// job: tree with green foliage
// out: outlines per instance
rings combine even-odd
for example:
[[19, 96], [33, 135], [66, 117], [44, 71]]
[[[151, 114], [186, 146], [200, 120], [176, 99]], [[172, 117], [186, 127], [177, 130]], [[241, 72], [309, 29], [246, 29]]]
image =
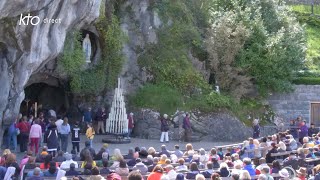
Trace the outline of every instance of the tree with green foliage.
[[208, 86], [200, 73], [195, 70], [190, 60], [190, 55], [200, 58], [204, 57], [205, 52], [202, 47], [203, 43], [201, 33], [197, 25], [198, 24], [204, 25], [205, 20], [200, 23], [195, 16], [196, 10], [190, 8], [196, 8], [190, 4], [190, 3], [200, 8], [198, 3], [191, 3], [197, 1], [186, 0], [168, 1], [169, 0], [163, 1], [158, 0], [153, 3], [151, 8], [159, 14], [163, 25], [157, 31], [158, 42], [155, 44], [148, 44], [138, 60], [140, 67], [145, 67], [148, 73], [152, 75], [154, 78], [152, 82], [156, 84], [165, 84], [176, 89], [185, 95], [189, 95], [197, 89], [207, 90]]
[[[258, 89], [260, 95], [266, 95], [269, 91], [284, 92], [291, 90], [295, 72], [301, 69], [305, 58], [305, 51], [306, 47], [305, 40], [304, 31], [292, 14], [289, 8], [285, 5], [273, 0], [257, 0], [243, 1], [233, 0], [226, 3], [216, 4], [212, 11], [212, 21], [214, 25], [210, 29], [207, 37], [208, 41], [207, 46], [215, 45], [219, 47], [223, 47], [225, 42], [209, 42], [215, 39], [229, 39], [233, 37], [236, 32], [236, 28], [231, 28], [224, 33], [217, 33], [217, 27], [223, 26], [227, 26], [226, 23], [243, 25], [248, 33], [244, 41], [238, 41], [237, 44], [233, 44], [234, 47], [242, 46], [242, 49], [235, 49], [239, 52], [234, 52], [234, 48], [225, 49], [208, 47], [210, 56], [210, 61], [215, 63], [215, 54], [223, 54], [219, 57], [227, 57], [235, 60], [229, 66], [230, 70], [226, 72], [225, 76], [219, 76], [218, 82], [227, 82], [230, 84], [223, 87], [230, 87], [233, 82], [227, 80], [237, 74], [238, 77], [245, 76], [251, 79], [253, 87]], [[227, 88], [226, 90], [231, 92], [233, 96], [242, 97], [246, 95], [245, 91], [239, 96], [239, 91], [233, 92]], [[213, 73], [218, 73], [223, 70], [218, 67], [212, 67]], [[223, 61], [227, 58], [217, 58]], [[240, 72], [236, 73], [235, 72], [240, 68]], [[224, 61], [219, 63], [223, 65]], [[217, 3], [222, 1], [216, 0]]]

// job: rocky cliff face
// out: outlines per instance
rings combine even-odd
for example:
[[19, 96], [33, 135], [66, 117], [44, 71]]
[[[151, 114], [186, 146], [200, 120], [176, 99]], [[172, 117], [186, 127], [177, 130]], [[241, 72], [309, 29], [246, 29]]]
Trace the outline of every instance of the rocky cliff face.
[[[5, 120], [17, 114], [21, 103], [24, 98], [24, 89], [31, 75], [34, 75], [50, 61], [54, 60], [62, 50], [67, 32], [73, 28], [81, 28], [90, 25], [99, 15], [100, 0], [35, 0], [31, 1], [17, 0], [1, 0], [0, 5], [0, 82], [1, 86], [0, 91], [0, 118]], [[55, 23], [47, 23], [50, 21]]]
[[[211, 113], [205, 114], [191, 113], [190, 120], [192, 125], [193, 135], [197, 141], [201, 140], [206, 141], [242, 141], [246, 139], [252, 135], [252, 129], [247, 127], [235, 117], [227, 113], [221, 112], [216, 113]], [[143, 110], [135, 112], [134, 118], [136, 123], [134, 130], [134, 135], [138, 137], [150, 139], [159, 139], [161, 134], [160, 127], [160, 113], [147, 109], [143, 109]], [[173, 119], [170, 124], [169, 137], [171, 139], [178, 140], [182, 137], [179, 132], [183, 131], [182, 126], [183, 119], [185, 114], [181, 111], [169, 117]]]

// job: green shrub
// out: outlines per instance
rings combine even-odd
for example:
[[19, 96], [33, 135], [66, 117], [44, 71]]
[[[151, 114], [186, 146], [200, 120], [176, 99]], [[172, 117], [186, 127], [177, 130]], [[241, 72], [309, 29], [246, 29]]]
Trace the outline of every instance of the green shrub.
[[191, 97], [192, 98], [187, 98], [185, 99], [185, 103], [183, 109], [186, 110], [198, 110], [202, 112], [212, 112], [222, 108], [223, 109], [231, 109], [232, 106], [234, 102], [232, 98], [226, 95], [219, 94], [213, 91], [214, 92], [212, 92], [208, 94], [203, 94]]
[[177, 109], [182, 110], [189, 111], [198, 110], [202, 112], [212, 112], [216, 110], [222, 108], [231, 108], [233, 105], [233, 100], [228, 96], [222, 95], [215, 92], [212, 92], [208, 94], [201, 94], [191, 97], [183, 96], [180, 92], [169, 86], [164, 84], [148, 84], [143, 87], [135, 94], [129, 97], [129, 103], [135, 107], [144, 108], [150, 108], [158, 111], [161, 113], [165, 113], [170, 114], [174, 113]]
[[[291, 5], [293, 11], [299, 12], [303, 13], [310, 14], [312, 13], [311, 9], [311, 5]], [[320, 15], [320, 5], [315, 5], [314, 8], [314, 14], [319, 15]]]
[[177, 110], [177, 108], [182, 106], [183, 104], [183, 99], [181, 94], [176, 90], [166, 85], [162, 84], [155, 85], [151, 84], [148, 84], [143, 87], [134, 95], [130, 97], [129, 98], [129, 103], [135, 107], [146, 108], [150, 108], [159, 111], [160, 113], [164, 113], [171, 114]]
[[293, 84], [302, 85], [320, 85], [320, 77], [300, 77], [296, 78], [293, 82], [295, 83]]
[[65, 75], [71, 76], [83, 70], [85, 63], [85, 57], [82, 48], [81, 41], [81, 37], [82, 39], [80, 32], [76, 31], [74, 31], [67, 34], [64, 46], [63, 54], [59, 57], [58, 66], [58, 72], [62, 74], [67, 74]]
[[320, 70], [320, 22], [320, 18], [316, 16], [310, 15], [311, 14], [295, 11], [297, 18], [300, 23], [305, 25], [305, 28], [307, 36], [307, 48], [308, 46], [306, 53], [307, 53], [306, 60], [305, 64], [308, 69], [315, 70]]
[[88, 95], [97, 95], [103, 92], [107, 88], [113, 88], [121, 71], [124, 60], [122, 52], [122, 45], [125, 39], [125, 37], [121, 30], [119, 21], [116, 16], [112, 16], [110, 20], [105, 19], [104, 6], [102, 6], [99, 19], [96, 24], [100, 37], [102, 56], [94, 66], [84, 69], [85, 60], [83, 51], [82, 50], [80, 32], [76, 32], [68, 36], [66, 40], [63, 53], [58, 63], [58, 68], [61, 73], [65, 73], [70, 79], [70, 86], [73, 93], [83, 96]]

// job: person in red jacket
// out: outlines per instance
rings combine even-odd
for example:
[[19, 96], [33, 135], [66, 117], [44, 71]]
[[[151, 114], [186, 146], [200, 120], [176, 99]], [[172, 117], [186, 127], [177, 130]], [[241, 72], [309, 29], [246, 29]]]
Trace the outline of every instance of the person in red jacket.
[[133, 113], [131, 112], [128, 117], [128, 132], [127, 137], [129, 140], [132, 132], [133, 127], [134, 129], [134, 124]]
[[157, 165], [149, 175], [147, 179], [148, 180], [160, 180], [164, 172], [164, 169], [160, 166], [162, 165]]
[[20, 132], [20, 152], [26, 152], [27, 150], [27, 146], [29, 138], [30, 129], [30, 125], [27, 121], [27, 117], [25, 116], [24, 116], [21, 121], [21, 122], [18, 123], [16, 127], [19, 128]]

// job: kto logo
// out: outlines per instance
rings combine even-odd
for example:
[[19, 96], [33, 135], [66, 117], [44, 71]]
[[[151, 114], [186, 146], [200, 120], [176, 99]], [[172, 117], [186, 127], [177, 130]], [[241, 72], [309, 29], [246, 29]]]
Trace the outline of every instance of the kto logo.
[[23, 14], [20, 15], [19, 25], [29, 25], [29, 23], [32, 25], [38, 25], [40, 22], [41, 21], [39, 17], [37, 16], [31, 16], [30, 13], [28, 15], [23, 17]]
[[30, 13], [26, 16], [23, 16], [23, 14], [20, 15], [19, 25], [30, 25], [28, 24], [34, 25], [34, 26], [39, 24], [41, 22], [45, 24], [48, 24], [61, 23], [61, 18], [55, 18], [57, 19], [51, 18], [45, 18], [41, 21], [40, 17], [38, 16], [31, 16]]

